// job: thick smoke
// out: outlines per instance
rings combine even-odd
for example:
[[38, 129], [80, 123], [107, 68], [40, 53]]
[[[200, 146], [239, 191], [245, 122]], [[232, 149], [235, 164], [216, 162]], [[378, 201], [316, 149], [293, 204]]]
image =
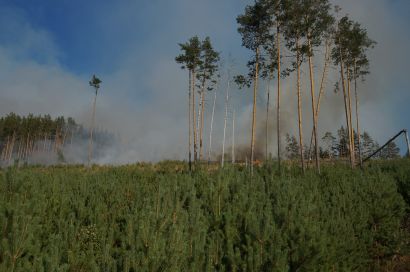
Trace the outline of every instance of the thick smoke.
[[[156, 17], [158, 4], [147, 5], [143, 11], [166, 23], [161, 25], [153, 24], [152, 35], [143, 40], [129, 40], [128, 50], [117, 57], [116, 64], [98, 74], [103, 81], [97, 101], [96, 125], [118, 135], [116, 142], [104, 149], [94, 162], [104, 164], [110, 163], [119, 164], [140, 161], [156, 161], [164, 159], [186, 159], [188, 151], [188, 73], [175, 63], [174, 58], [179, 52], [178, 44], [195, 35], [204, 36], [209, 35], [226, 60], [229, 52], [236, 57], [236, 73], [242, 72], [250, 53], [241, 47], [240, 37], [236, 30], [235, 18], [250, 1], [208, 1], [210, 2], [178, 0], [167, 6], [167, 12]], [[93, 92], [87, 81], [95, 71], [87, 73], [76, 73], [65, 67], [61, 60], [63, 55], [50, 32], [31, 23], [25, 14], [12, 7], [2, 9], [0, 18], [0, 36], [14, 37], [7, 42], [0, 40], [0, 114], [4, 115], [10, 112], [25, 115], [29, 113], [71, 116], [88, 128]], [[404, 127], [410, 125], [404, 116], [408, 116], [408, 109], [399, 109], [410, 98], [404, 87], [409, 83], [405, 72], [410, 61], [407, 51], [410, 45], [410, 38], [403, 34], [409, 23], [406, 15], [400, 14], [388, 0], [373, 0], [357, 1], [349, 0], [339, 4], [343, 10], [369, 30], [369, 36], [378, 42], [376, 48], [370, 52], [371, 73], [359, 87], [361, 106], [360, 110], [363, 127], [380, 142]], [[232, 110], [236, 110], [236, 121], [235, 140], [238, 154], [247, 153], [250, 146], [252, 99], [252, 90], [240, 90], [232, 86], [225, 152], [230, 154]], [[319, 136], [326, 131], [335, 131], [344, 124], [343, 97], [333, 92], [333, 85], [338, 79], [337, 68], [330, 68], [319, 119]], [[296, 77], [292, 75], [282, 81], [282, 143], [287, 132], [297, 136]], [[224, 110], [224, 94], [226, 90], [226, 68], [218, 91], [213, 140], [213, 158], [221, 154]], [[265, 156], [265, 145], [266, 83], [262, 82], [258, 92], [256, 147], [257, 158]], [[307, 65], [303, 65], [302, 77], [303, 125], [305, 142], [309, 142], [312, 126], [312, 119]], [[276, 80], [271, 83], [271, 105], [269, 127], [268, 152], [276, 156]], [[138, 9], [138, 5], [129, 3], [119, 5], [111, 17], [96, 18], [106, 25], [114, 25], [120, 17], [133, 18], [128, 10]], [[63, 150], [67, 161], [84, 162], [87, 151], [87, 143], [78, 143], [75, 148]], [[206, 98], [205, 129], [204, 140], [206, 155], [208, 145], [210, 120], [213, 96], [210, 92]], [[314, 58], [316, 73], [316, 95], [318, 91], [322, 66], [322, 54]], [[403, 8], [408, 10], [410, 5], [402, 0]]]

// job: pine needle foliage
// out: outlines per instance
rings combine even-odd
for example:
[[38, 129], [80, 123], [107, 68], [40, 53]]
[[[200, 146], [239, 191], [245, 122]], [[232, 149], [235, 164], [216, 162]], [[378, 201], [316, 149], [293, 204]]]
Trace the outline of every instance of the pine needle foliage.
[[409, 237], [403, 223], [409, 211], [409, 186], [410, 168], [407, 160], [392, 162], [373, 161], [366, 171], [351, 171], [346, 166], [324, 167], [321, 176], [309, 170], [303, 176], [297, 167], [288, 166], [280, 177], [270, 173], [268, 168], [256, 168], [251, 183], [249, 172], [239, 166], [210, 171], [204, 169], [189, 173], [187, 166], [177, 162], [164, 162], [160, 164], [141, 164], [117, 167], [94, 167], [90, 169], [75, 166], [11, 168], [0, 170], [0, 271], [374, 271], [398, 256], [409, 254]]

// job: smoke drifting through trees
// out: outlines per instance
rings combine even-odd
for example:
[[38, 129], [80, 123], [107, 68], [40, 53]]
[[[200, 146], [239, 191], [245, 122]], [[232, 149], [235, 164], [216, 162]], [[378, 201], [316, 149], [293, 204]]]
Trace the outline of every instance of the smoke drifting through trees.
[[[155, 71], [156, 77], [154, 78], [155, 83], [145, 83], [145, 85], [150, 84], [156, 92], [146, 92], [149, 93], [155, 93], [155, 96], [151, 97], [149, 101], [144, 100], [140, 103], [145, 103], [149, 106], [142, 106], [136, 102], [137, 105], [132, 105], [132, 110], [128, 109], [129, 106], [126, 102], [124, 107], [117, 107], [122, 103], [114, 104], [110, 104], [110, 100], [114, 95], [99, 98], [99, 107], [101, 106], [102, 115], [97, 118], [97, 124], [104, 124], [108, 123], [108, 127], [117, 133], [117, 127], [121, 134], [128, 142], [132, 143], [133, 154], [138, 154], [138, 156], [129, 156], [130, 160], [128, 161], [143, 160], [156, 160], [168, 158], [171, 159], [176, 158], [181, 159], [185, 158], [184, 150], [179, 146], [182, 146], [181, 142], [184, 142], [184, 134], [179, 133], [182, 129], [182, 124], [183, 117], [181, 117], [180, 111], [172, 108], [182, 108], [182, 105], [178, 103], [173, 103], [177, 100], [181, 101], [176, 93], [183, 92], [179, 86], [185, 83], [183, 76], [186, 74], [181, 73], [175, 68], [175, 64], [166, 62], [167, 60], [161, 59], [161, 61], [153, 62], [152, 64], [148, 64], [147, 71]], [[333, 96], [340, 98], [341, 93], [334, 95], [329, 87], [326, 91], [328, 93], [328, 97], [324, 97], [323, 104], [324, 108], [323, 117], [321, 117], [321, 122], [323, 125], [322, 130], [327, 128], [330, 129], [341, 125], [339, 113], [341, 102], [337, 106], [335, 102], [333, 105], [334, 100]], [[369, 89], [376, 84], [373, 80], [368, 84], [359, 86], [359, 92], [364, 91], [363, 94], [363, 114], [369, 116], [369, 113], [372, 109], [368, 99], [375, 101], [380, 95], [375, 94], [375, 96], [369, 94], [365, 89], [369, 86]], [[129, 84], [135, 86], [132, 82], [125, 81], [125, 84], [118, 84], [119, 82], [115, 82], [115, 78], [111, 75], [107, 78], [103, 74], [105, 83], [112, 85], [115, 85], [115, 89], [111, 86], [111, 90], [107, 92], [120, 93], [119, 97], [127, 97], [122, 90], [127, 90]], [[215, 150], [220, 150], [222, 126], [217, 121], [215, 124], [214, 144]], [[364, 119], [365, 129], [369, 129], [377, 139], [384, 139], [383, 136], [384, 132], [375, 133], [377, 125], [369, 123], [369, 118], [365, 116]], [[77, 111], [78, 106], [74, 109], [80, 114], [74, 115], [76, 119], [85, 122], [89, 120], [88, 110], [89, 98], [85, 99], [78, 99], [85, 101], [87, 105], [83, 107], [87, 112], [87, 114]], [[248, 137], [243, 124], [244, 121], [240, 117], [237, 121], [238, 127], [239, 145], [241, 142], [241, 137]], [[292, 118], [284, 118], [284, 123], [290, 123], [288, 130], [284, 130], [283, 136], [287, 132], [295, 134], [293, 130], [295, 122], [294, 122], [292, 114]], [[245, 107], [249, 105], [248, 100], [244, 99], [238, 105], [238, 116], [243, 116]], [[311, 132], [310, 127], [311, 123], [309, 119], [303, 124], [307, 137]], [[389, 128], [385, 130], [386, 136], [390, 135], [391, 127], [395, 125], [395, 122], [384, 122]], [[172, 57], [177, 52], [177, 48], [171, 48], [167, 51], [172, 51], [169, 55], [170, 62], [173, 62]], [[75, 103], [76, 99], [62, 99], [66, 104], [71, 106]], [[176, 41], [182, 41], [193, 33], [187, 33], [189, 34], [180, 35]], [[55, 115], [57, 111], [55, 110], [43, 107], [45, 108], [41, 113], [50, 112]], [[221, 115], [220, 112], [221, 108], [217, 103], [216, 116], [219, 120]], [[70, 85], [70, 89], [78, 90], [78, 84], [63, 84], [66, 85]], [[337, 79], [332, 77], [331, 76], [328, 86], [332, 86]], [[123, 125], [115, 126], [115, 120], [119, 124], [118, 120], [125, 120]], [[149, 108], [154, 108], [159, 111], [159, 114], [155, 115]], [[284, 110], [287, 111], [288, 109], [289, 103], [283, 102]], [[33, 109], [37, 105], [34, 99], [29, 109]], [[386, 119], [386, 121], [394, 121], [391, 117], [392, 114], [388, 113], [389, 115]], [[365, 25], [370, 27], [369, 20], [364, 17]], [[222, 40], [219, 40], [221, 35], [216, 32], [217, 43]], [[261, 113], [265, 110], [259, 105], [258, 113]], [[22, 105], [27, 106], [24, 103], [25, 98], [21, 94]], [[376, 65], [372, 65], [372, 72], [377, 69]], [[285, 96], [290, 92], [294, 93], [294, 89], [292, 89], [287, 93], [283, 92]], [[61, 101], [56, 101], [57, 107], [61, 106]], [[357, 3], [359, 11], [362, 5], [361, 3]], [[202, 30], [198, 30], [196, 33], [203, 34]], [[132, 75], [134, 76], [138, 73], [133, 70]], [[233, 90], [235, 96], [238, 93], [237, 90]], [[63, 111], [66, 116], [73, 116], [65, 113], [67, 110]], [[147, 54], [154, 58], [155, 58], [154, 54]], [[303, 98], [303, 102], [306, 103], [307, 98]], [[274, 119], [274, 114], [272, 114], [270, 119]], [[218, 103], [220, 103], [219, 99], [221, 99], [223, 95], [218, 98]], [[229, 20], [234, 21], [232, 15]], [[302, 92], [306, 93], [306, 89], [302, 89]], [[195, 25], [190, 28], [195, 30]], [[168, 102], [166, 103], [159, 101], [164, 100]], [[351, 10], [345, 10], [350, 14]], [[239, 47], [239, 41], [235, 42]], [[128, 115], [131, 118], [123, 118]], [[375, 112], [373, 113], [378, 116], [380, 115]], [[214, 32], [208, 32], [213, 35], [214, 35]], [[222, 47], [225, 52], [228, 50]], [[371, 37], [375, 37], [373, 32]], [[376, 40], [380, 40], [379, 35]], [[147, 79], [147, 74], [143, 74]], [[88, 80], [88, 75], [84, 78]], [[302, 107], [307, 108], [307, 104]], [[155, 133], [159, 137], [154, 137]], [[131, 89], [134, 92], [136, 88]], [[276, 150], [270, 147], [269, 147], [271, 150]], [[21, 88], [19, 85], [16, 89]], [[149, 119], [145, 118], [150, 115]], [[240, 13], [237, 11], [235, 15]], [[355, 16], [356, 20], [359, 16]], [[98, 113], [100, 115], [100, 107]], [[121, 112], [117, 111], [121, 108]], [[304, 115], [309, 116], [305, 112]], [[376, 27], [372, 26], [373, 30]], [[174, 42], [175, 47], [176, 47], [176, 42]], [[289, 83], [294, 85], [294, 82]], [[78, 102], [81, 106], [81, 101]], [[306, 136], [304, 141], [307, 141]], [[286, 51], [284, 54], [288, 55]], [[23, 112], [26, 110], [20, 111], [18, 112]], [[244, 134], [247, 136], [240, 136]], [[82, 84], [86, 85], [83, 81]], [[376, 58], [372, 58], [373, 61]], [[372, 76], [372, 79], [376, 77]], [[143, 82], [149, 82], [148, 80]], [[145, 89], [142, 86], [141, 89]], [[69, 93], [66, 90], [65, 93]], [[264, 144], [264, 142], [258, 144]], [[379, 106], [381, 103], [376, 106]]]
[[[0, 147], [1, 159], [0, 164], [5, 165], [9, 165], [15, 162], [23, 163], [36, 164], [77, 163], [85, 163], [88, 158], [87, 151], [90, 131], [86, 129], [81, 125], [77, 124], [73, 118], [58, 117], [53, 120], [50, 115], [40, 116], [29, 115], [24, 117], [11, 113], [4, 117], [0, 118]], [[118, 140], [114, 135], [106, 131], [97, 128], [94, 132], [94, 144], [93, 151], [95, 159], [97, 163], [105, 157], [107, 153], [114, 154]]]

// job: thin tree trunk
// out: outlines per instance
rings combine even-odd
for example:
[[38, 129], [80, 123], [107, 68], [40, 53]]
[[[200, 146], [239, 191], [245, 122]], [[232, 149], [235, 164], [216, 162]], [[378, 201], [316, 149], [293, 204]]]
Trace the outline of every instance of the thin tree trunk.
[[189, 74], [189, 104], [189, 116], [188, 120], [189, 140], [189, 145], [188, 150], [189, 156], [188, 154], [189, 166], [189, 171], [193, 170], [192, 169], [192, 165], [191, 152], [192, 141], [191, 136], [192, 138], [191, 127], [191, 88], [192, 80], [191, 82], [192, 72], [190, 69]]
[[213, 126], [215, 110], [216, 100], [217, 92], [217, 88], [216, 86], [215, 91], [213, 105], [211, 120], [210, 129], [209, 141], [208, 154], [208, 164], [209, 164], [211, 160], [212, 146], [212, 138]]
[[17, 159], [20, 160], [21, 158], [22, 148], [23, 150], [22, 145], [23, 147], [22, 140], [21, 138], [18, 142], [19, 142], [17, 150]]
[[235, 164], [235, 108], [233, 111], [232, 128], [232, 164]]
[[347, 74], [348, 92], [348, 104], [349, 116], [350, 132], [350, 139], [352, 154], [352, 161], [353, 167], [355, 164], [355, 151], [354, 134], [352, 118], [352, 112], [351, 93], [351, 83], [350, 68], [351, 67], [347, 66]]
[[8, 151], [9, 144], [10, 138], [10, 136], [7, 136], [7, 140], [5, 146], [3, 147], [2, 154], [2, 161], [5, 161], [6, 159], [6, 158]]
[[277, 142], [278, 160], [278, 164], [279, 174], [281, 171], [281, 143], [280, 138], [281, 140], [280, 121], [280, 109], [281, 89], [281, 63], [280, 42], [280, 31], [279, 24], [277, 21], [277, 41], [276, 39], [277, 47], [277, 65], [278, 63], [277, 72]]
[[312, 54], [312, 49], [310, 39], [308, 39], [308, 43], [309, 57], [308, 56], [310, 75], [311, 94], [312, 110], [313, 124], [314, 136], [315, 150], [316, 168], [319, 174], [320, 172], [320, 163], [319, 150], [317, 134], [318, 130], [317, 126], [318, 126], [316, 118], [316, 103], [315, 94], [314, 77], [313, 73]]
[[229, 96], [230, 83], [229, 72], [228, 74], [228, 79], [225, 102], [225, 109], [224, 124], [223, 139], [222, 150], [221, 167], [224, 167], [225, 148], [226, 131], [227, 123], [228, 108]]
[[256, 102], [258, 85], [259, 69], [259, 47], [257, 47], [256, 50], [256, 56], [255, 71], [254, 80], [253, 101], [253, 105], [252, 122], [252, 126], [251, 147], [251, 175], [253, 175], [254, 152], [255, 144], [255, 139], [256, 119]]
[[26, 140], [26, 145], [24, 154], [24, 158], [27, 160], [28, 159], [29, 151], [30, 135], [30, 133], [28, 133]]
[[[346, 87], [345, 79], [344, 76], [344, 72], [343, 57], [341, 49], [340, 50], [340, 59], [341, 75], [342, 85], [344, 100], [345, 111], [346, 119], [347, 130], [348, 134], [349, 142], [350, 144], [350, 129], [349, 118], [347, 102]], [[354, 167], [352, 156], [352, 150], [350, 149], [351, 145], [349, 148], [349, 157], [352, 170]]]
[[9, 159], [9, 152], [12, 140], [12, 139], [9, 135], [8, 138], [5, 152], [4, 161], [8, 161]]
[[16, 133], [14, 130], [12, 139], [9, 149], [9, 153], [8, 160], [10, 164], [12, 158], [14, 147], [15, 142], [16, 138]]
[[35, 146], [35, 138], [34, 136], [32, 140], [31, 140], [29, 152], [29, 156], [31, 157], [33, 155]]
[[53, 152], [57, 152], [59, 139], [59, 129], [56, 130], [56, 131], [54, 143], [53, 148]]
[[50, 132], [48, 143], [48, 144], [47, 148], [49, 153], [52, 153], [53, 151], [53, 136]]
[[200, 134], [200, 155], [199, 153], [200, 161], [204, 160], [203, 159], [203, 140], [204, 122], [204, 114], [205, 94], [205, 81], [204, 79], [203, 84], [201, 96], [201, 117]]
[[265, 132], [266, 133], [265, 138], [265, 159], [267, 162], [268, 158], [268, 143], [269, 133], [268, 129], [269, 119], [269, 113], [270, 95], [270, 82], [272, 77], [270, 74], [267, 84], [267, 97], [266, 114]]
[[40, 148], [41, 150], [41, 139], [42, 135], [41, 137], [41, 132], [39, 132], [37, 137], [36, 148], [36, 153], [40, 153], [41, 152]]
[[192, 80], [191, 84], [192, 88], [192, 107], [193, 117], [192, 121], [193, 125], [194, 145], [194, 162], [198, 161], [197, 160], [197, 143], [196, 130], [197, 132], [196, 124], [195, 105], [195, 80], [196, 72], [194, 71], [192, 71]]
[[200, 160], [200, 132], [201, 114], [202, 114], [201, 110], [202, 106], [201, 107], [202, 98], [202, 94], [203, 93], [199, 92], [198, 103], [198, 110], [196, 128], [196, 135], [198, 143], [197, 160], [201, 161]]
[[301, 102], [300, 81], [300, 54], [299, 43], [299, 39], [296, 40], [297, 62], [297, 87], [298, 107], [298, 117], [299, 137], [299, 146], [300, 156], [302, 171], [304, 174], [305, 170], [304, 162], [303, 145], [303, 138], [302, 121]]
[[[318, 121], [319, 112], [320, 112], [321, 99], [323, 95], [324, 92], [325, 80], [327, 72], [327, 69], [330, 62], [330, 52], [329, 48], [330, 46], [328, 41], [326, 41], [325, 56], [324, 68], [323, 70], [320, 87], [319, 93], [316, 110], [316, 120]], [[313, 143], [314, 132], [312, 128], [312, 130], [310, 140], [309, 150], [308, 155], [309, 153], [309, 162], [311, 159], [311, 151]]]
[[31, 136], [29, 141], [28, 142], [27, 157], [28, 160], [31, 156], [32, 152], [33, 140], [33, 136]]
[[65, 146], [66, 138], [67, 140], [68, 131], [65, 130], [62, 138], [61, 144], [62, 148]]
[[34, 154], [36, 152], [37, 146], [37, 139], [38, 135], [36, 135], [38, 134], [34, 135], [32, 142], [32, 145], [31, 154]]
[[43, 153], [46, 153], [47, 151], [46, 147], [47, 149], [47, 133], [44, 133], [44, 138], [43, 149]]
[[96, 87], [95, 95], [93, 103], [92, 112], [91, 124], [90, 133], [89, 145], [88, 156], [88, 164], [90, 167], [92, 158], [93, 138], [93, 133], [95, 118], [95, 113], [97, 94], [98, 90]]
[[362, 164], [361, 143], [360, 136], [359, 115], [359, 100], [357, 90], [357, 82], [356, 65], [356, 61], [354, 61], [354, 80], [355, 88], [354, 86], [355, 91], [356, 117], [356, 126], [358, 138], [358, 151], [360, 167], [364, 166]]

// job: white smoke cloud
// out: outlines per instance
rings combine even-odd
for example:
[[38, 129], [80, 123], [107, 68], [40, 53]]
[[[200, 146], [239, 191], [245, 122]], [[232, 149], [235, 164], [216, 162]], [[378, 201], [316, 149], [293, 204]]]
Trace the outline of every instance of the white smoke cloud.
[[[130, 1], [117, 4], [95, 20], [107, 37], [121, 31], [125, 34], [134, 30], [151, 31], [143, 40], [131, 33], [125, 51], [118, 54], [110, 69], [102, 69], [103, 73], [99, 75], [103, 81], [97, 101], [96, 127], [102, 127], [120, 135], [122, 145], [112, 147], [99, 159], [99, 163], [125, 163], [129, 162], [168, 159], [185, 159], [187, 154], [187, 131], [188, 83], [187, 72], [180, 69], [173, 59], [179, 52], [178, 43], [183, 42], [193, 35], [205, 36], [209, 35], [215, 44], [215, 48], [223, 52], [224, 60], [230, 52], [236, 59], [235, 73], [242, 70], [250, 53], [242, 47], [240, 37], [236, 30], [235, 18], [251, 1], [198, 1], [179, 0], [167, 2], [151, 1], [143, 4]], [[93, 93], [87, 82], [93, 73], [79, 74], [65, 67], [60, 60], [65, 53], [58, 47], [48, 30], [33, 26], [19, 9], [7, 8], [0, 12], [0, 36], [7, 36], [8, 40], [0, 39], [0, 114], [4, 115], [12, 111], [24, 115], [29, 113], [71, 116], [88, 127]], [[380, 142], [403, 127], [410, 127], [408, 119], [402, 117], [403, 113], [409, 115], [408, 109], [397, 112], [397, 103], [410, 98], [409, 92], [404, 91], [409, 82], [406, 67], [410, 60], [406, 49], [410, 47], [410, 37], [404, 34], [409, 24], [393, 10], [387, 0], [346, 0], [337, 4], [369, 30], [369, 36], [379, 42], [371, 54], [371, 73], [364, 84], [360, 84], [361, 114], [363, 129], [368, 130]], [[238, 145], [250, 145], [250, 130], [252, 94], [250, 90], [240, 90], [231, 84], [231, 100], [229, 119], [235, 107], [237, 117], [235, 138]], [[328, 130], [334, 131], [344, 124], [343, 101], [341, 95], [333, 93], [333, 85], [337, 78], [337, 70], [330, 75], [322, 105], [319, 128], [321, 132]], [[296, 79], [293, 75], [283, 81], [282, 119], [283, 135], [288, 132], [297, 135]], [[226, 79], [220, 85], [215, 116], [213, 143], [215, 155], [221, 150]], [[303, 67], [302, 82], [304, 133], [306, 142], [310, 136], [311, 124], [311, 108], [307, 75], [307, 67]], [[274, 110], [276, 103], [276, 82], [273, 81], [271, 91], [272, 103], [271, 116], [272, 128], [269, 149], [274, 155], [276, 151], [276, 114]], [[258, 118], [263, 124], [265, 116], [265, 87], [263, 82], [258, 91]], [[208, 133], [213, 95], [208, 93], [205, 117], [205, 148], [208, 144]], [[322, 59], [321, 55], [315, 62], [318, 68], [316, 82], [318, 87]], [[231, 120], [228, 120], [227, 147], [231, 139]], [[147, 15], [143, 21], [134, 13]], [[118, 25], [129, 27], [118, 31]]]

